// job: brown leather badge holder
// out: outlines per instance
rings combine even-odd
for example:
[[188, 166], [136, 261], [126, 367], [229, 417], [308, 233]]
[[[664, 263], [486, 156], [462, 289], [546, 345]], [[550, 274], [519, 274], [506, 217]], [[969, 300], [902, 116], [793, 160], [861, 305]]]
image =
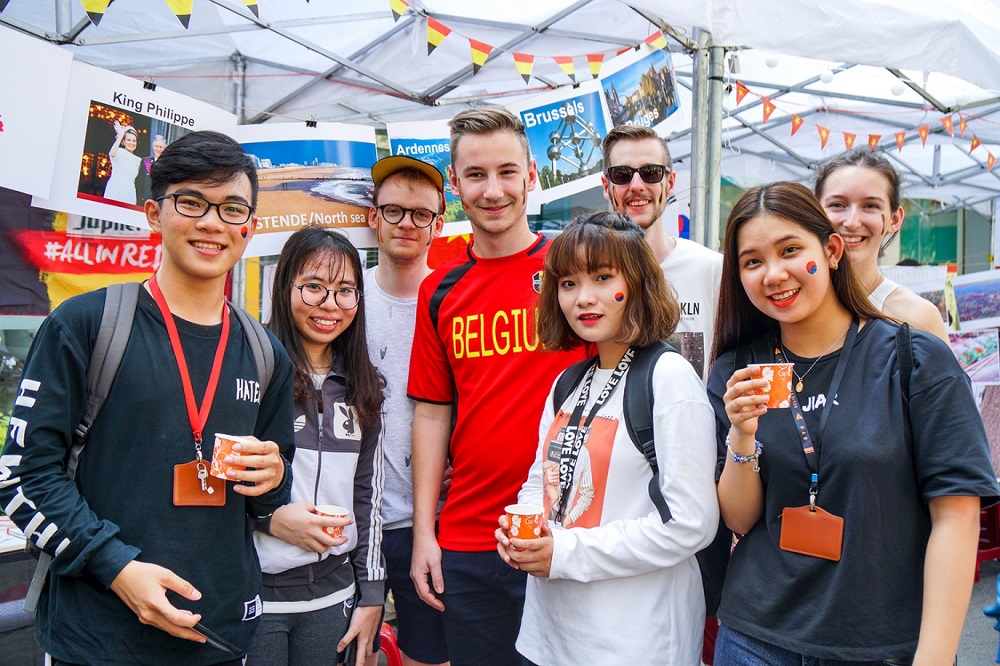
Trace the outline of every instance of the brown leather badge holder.
[[202, 490], [201, 481], [198, 475], [198, 460], [175, 466], [174, 471], [173, 494], [173, 505], [178, 506], [224, 506], [226, 501], [226, 482], [210, 475], [206, 476], [206, 488], [212, 489], [212, 493]]
[[800, 507], [786, 507], [782, 513], [782, 523], [780, 539], [780, 549], [787, 551], [834, 561], [840, 561], [841, 556], [844, 520], [840, 517], [825, 511], [817, 506], [813, 512], [808, 505]]

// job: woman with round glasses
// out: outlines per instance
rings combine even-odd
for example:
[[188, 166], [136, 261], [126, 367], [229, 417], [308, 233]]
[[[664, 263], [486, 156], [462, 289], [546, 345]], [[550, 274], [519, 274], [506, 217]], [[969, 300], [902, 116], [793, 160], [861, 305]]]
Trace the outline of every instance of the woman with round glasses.
[[137, 193], [135, 185], [135, 180], [141, 164], [142, 158], [134, 154], [138, 144], [138, 133], [132, 126], [123, 126], [117, 120], [113, 122], [116, 135], [113, 143], [108, 152], [111, 163], [111, 174], [105, 186], [104, 198], [133, 205], [137, 205]]
[[[369, 653], [379, 628], [385, 575], [381, 557], [382, 429], [383, 378], [369, 360], [362, 293], [362, 269], [358, 252], [341, 233], [311, 226], [295, 233], [287, 240], [277, 263], [272, 291], [272, 311], [268, 325], [285, 347], [295, 367], [295, 446], [291, 502], [254, 527], [263, 576], [264, 614], [252, 641], [247, 663], [272, 665], [329, 663], [356, 638], [358, 666]], [[349, 510], [344, 518], [321, 515], [317, 507], [330, 504]], [[343, 528], [342, 536], [330, 536], [331, 528]]]

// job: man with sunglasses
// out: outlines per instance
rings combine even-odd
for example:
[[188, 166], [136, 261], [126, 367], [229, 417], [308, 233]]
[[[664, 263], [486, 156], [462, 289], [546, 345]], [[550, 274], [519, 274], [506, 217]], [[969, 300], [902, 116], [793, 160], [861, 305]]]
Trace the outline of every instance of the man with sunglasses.
[[[260, 567], [247, 519], [263, 519], [288, 501], [291, 477], [287, 464], [293, 452], [292, 365], [275, 337], [268, 334], [276, 364], [264, 391], [249, 340], [225, 299], [227, 274], [242, 255], [253, 232], [258, 185], [253, 161], [232, 138], [212, 131], [192, 132], [171, 144], [152, 167], [152, 197], [144, 203], [148, 225], [162, 237], [162, 258], [155, 273], [140, 291], [128, 343], [102, 410], [93, 423], [74, 480], [64, 468], [88, 395], [88, 370], [105, 303], [105, 289], [77, 296], [60, 305], [40, 327], [26, 362], [0, 466], [0, 506], [52, 560], [35, 618], [37, 639], [55, 664], [240, 664], [262, 611]], [[215, 434], [244, 435], [230, 462], [240, 466], [223, 480], [207, 475]]]
[[382, 504], [383, 532], [382, 548], [387, 572], [387, 590], [392, 590], [397, 621], [398, 644], [408, 666], [449, 662], [444, 638], [441, 613], [427, 605], [419, 598], [410, 575], [413, 535], [412, 431], [414, 403], [406, 394], [419, 284], [432, 272], [426, 263], [430, 244], [442, 232], [444, 205], [443, 176], [433, 165], [400, 154], [381, 159], [372, 166], [372, 177], [375, 187], [368, 221], [378, 238], [378, 264], [365, 271], [368, 346], [372, 362], [386, 378], [383, 445], [385, 470]]
[[675, 332], [669, 342], [689, 360], [703, 380], [707, 377], [707, 360], [711, 350], [722, 266], [722, 255], [676, 235], [676, 220], [664, 220], [664, 212], [674, 193], [675, 174], [666, 141], [648, 126], [622, 125], [610, 130], [602, 145], [605, 169], [602, 179], [604, 194], [615, 212], [627, 215], [645, 231], [645, 237], [681, 307], [681, 317]]

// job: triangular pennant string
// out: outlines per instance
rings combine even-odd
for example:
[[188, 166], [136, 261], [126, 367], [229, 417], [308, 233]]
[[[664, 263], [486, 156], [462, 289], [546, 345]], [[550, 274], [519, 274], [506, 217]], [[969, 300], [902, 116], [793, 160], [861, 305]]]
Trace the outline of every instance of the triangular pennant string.
[[443, 41], [451, 32], [452, 30], [431, 17], [427, 17], [427, 29], [428, 55], [430, 55]]
[[851, 150], [854, 144], [856, 137], [856, 133], [843, 132], [845, 146], [847, 150]]
[[803, 119], [799, 116], [792, 113], [791, 120], [791, 136], [794, 136], [803, 124]]
[[194, 0], [164, 0], [167, 5], [179, 20], [186, 30], [189, 26]]
[[491, 45], [470, 38], [469, 40], [471, 49], [473, 65], [473, 75], [477, 74], [480, 69], [485, 63], [489, 54], [494, 49]]
[[604, 57], [604, 53], [598, 53], [594, 54], [587, 54], [588, 65], [593, 79], [597, 79], [599, 76]]
[[941, 124], [943, 125], [950, 136], [954, 137], [954, 130], [952, 116], [950, 115], [945, 117], [940, 120]]
[[394, 22], [398, 22], [399, 18], [405, 13], [409, 5], [405, 0], [390, 0], [390, 7], [393, 16]]
[[921, 138], [923, 147], [924, 146], [925, 148], [930, 129], [928, 125], [925, 125], [917, 128], [918, 133]]
[[830, 135], [830, 130], [822, 126], [817, 125], [817, 129], [821, 140], [821, 148], [825, 148]]
[[970, 154], [977, 148], [983, 144], [978, 137], [974, 133], [973, 135], [972, 143], [969, 152]]
[[83, 7], [90, 21], [96, 26], [98, 26], [111, 0], [82, 0]]
[[868, 145], [872, 150], [876, 150], [881, 139], [881, 135], [875, 134], [868, 134]]
[[776, 108], [770, 97], [761, 97], [761, 101], [763, 102], [763, 121], [764, 123], [768, 122], [769, 118]]
[[960, 134], [963, 139], [964, 135], [967, 128], [968, 124], [964, 117], [959, 113], [959, 122]]
[[665, 49], [667, 45], [666, 41], [661, 31], [659, 30], [648, 36], [643, 42], [657, 49]]
[[736, 86], [737, 102], [737, 106], [741, 103], [744, 97], [749, 93], [749, 89], [745, 85], [738, 81], [737, 80]]
[[987, 164], [987, 172], [991, 172], [996, 161], [996, 157], [992, 153], [988, 153]]
[[248, 9], [253, 13], [255, 17], [259, 18], [259, 12], [257, 0], [243, 0]]
[[896, 140], [899, 152], [901, 152], [905, 141], [905, 137], [906, 133], [905, 131], [900, 131], [902, 132], [895, 133], [894, 136]]
[[553, 56], [553, 60], [557, 63], [565, 74], [574, 82], [576, 82], [575, 73], [575, 69], [572, 56]]
[[513, 52], [513, 56], [516, 68], [521, 75], [525, 83], [529, 83], [530, 78], [533, 67], [534, 56], [529, 54]]

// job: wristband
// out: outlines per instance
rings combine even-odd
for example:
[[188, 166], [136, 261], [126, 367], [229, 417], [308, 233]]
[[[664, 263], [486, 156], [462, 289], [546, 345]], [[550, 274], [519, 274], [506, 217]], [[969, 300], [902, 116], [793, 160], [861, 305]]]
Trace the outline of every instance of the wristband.
[[728, 450], [731, 455], [734, 462], [740, 464], [755, 463], [752, 469], [755, 473], [760, 471], [759, 464], [759, 459], [763, 449], [762, 443], [756, 440], [755, 441], [755, 450], [753, 454], [745, 456], [735, 453], [732, 449], [730, 443], [730, 438], [727, 434], [726, 441], [726, 445]]
[[273, 513], [260, 518], [251, 519], [252, 528], [256, 531], [261, 532], [270, 536], [271, 532], [270, 527], [273, 516]]

